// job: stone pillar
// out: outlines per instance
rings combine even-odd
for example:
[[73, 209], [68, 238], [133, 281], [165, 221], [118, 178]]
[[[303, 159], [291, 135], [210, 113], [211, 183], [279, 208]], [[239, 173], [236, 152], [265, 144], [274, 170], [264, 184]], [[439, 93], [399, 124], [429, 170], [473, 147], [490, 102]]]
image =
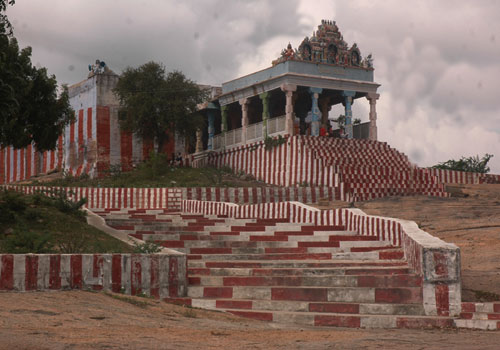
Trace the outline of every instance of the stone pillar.
[[246, 145], [247, 137], [248, 117], [248, 110], [249, 100], [246, 98], [239, 100], [242, 110], [242, 143]]
[[293, 97], [294, 93], [297, 89], [297, 85], [287, 84], [282, 84], [281, 89], [286, 95], [286, 105], [285, 110], [286, 114], [285, 125], [285, 133], [293, 137], [294, 133], [294, 113], [293, 108], [294, 104]]
[[355, 95], [355, 91], [346, 91], [346, 90], [342, 92], [342, 96], [344, 96], [345, 100], [345, 129], [348, 140], [353, 138], [352, 111], [351, 107], [353, 102], [353, 98]]
[[331, 107], [329, 104], [330, 100], [330, 97], [322, 97], [324, 98], [320, 99], [319, 103], [321, 107], [322, 118], [321, 119], [321, 124], [328, 126], [329, 122], [328, 121], [328, 112], [330, 111]]
[[226, 139], [227, 125], [228, 109], [228, 105], [224, 105], [226, 106], [221, 106], [221, 124], [222, 122], [221, 129], [221, 135], [222, 141], [221, 143], [224, 148], [226, 144]]
[[208, 137], [207, 150], [213, 150], [213, 142], [215, 130], [215, 109], [207, 109], [208, 121]]
[[322, 91], [322, 88], [314, 88], [310, 87], [309, 90], [312, 100], [312, 107], [311, 112], [312, 114], [311, 133], [312, 136], [319, 136], [319, 127], [320, 123], [319, 118], [319, 114], [318, 101], [319, 95]]
[[262, 100], [263, 108], [262, 118], [263, 122], [263, 136], [265, 139], [268, 135], [267, 126], [267, 121], [269, 117], [269, 107], [270, 93], [268, 92], [264, 92], [259, 95], [260, 99]]
[[366, 97], [369, 101], [370, 105], [369, 120], [370, 120], [369, 133], [369, 139], [372, 140], [376, 141], [378, 139], [377, 134], [377, 127], [376, 122], [377, 118], [376, 107], [376, 102], [380, 95], [375, 93], [369, 93]]
[[196, 142], [195, 153], [198, 153], [203, 151], [202, 133], [201, 129], [198, 128], [196, 131]]

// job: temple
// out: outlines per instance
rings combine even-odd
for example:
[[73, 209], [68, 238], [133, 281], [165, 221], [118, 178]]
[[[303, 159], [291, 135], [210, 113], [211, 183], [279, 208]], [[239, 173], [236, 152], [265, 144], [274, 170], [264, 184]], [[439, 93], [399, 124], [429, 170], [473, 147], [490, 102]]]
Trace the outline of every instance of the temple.
[[[207, 129], [198, 134], [197, 151], [226, 149], [255, 142], [270, 136], [287, 135], [292, 136], [298, 134], [316, 136], [320, 135], [320, 128], [329, 126], [328, 113], [333, 105], [342, 103], [345, 109], [345, 138], [366, 138], [377, 141], [376, 109], [377, 89], [380, 85], [374, 82], [374, 70], [371, 55], [363, 58], [356, 43], [349, 47], [334, 21], [323, 20], [311, 37], [306, 37], [296, 50], [289, 44], [269, 68], [223, 83], [221, 93], [200, 108], [206, 119]], [[357, 126], [367, 132], [353, 133], [352, 107], [353, 101], [365, 97], [370, 105], [369, 123]]]
[[[209, 92], [209, 99], [199, 106], [199, 112], [204, 116], [207, 127], [190, 140], [174, 135], [162, 150], [171, 159], [174, 154], [195, 154], [192, 165], [197, 165], [196, 159], [205, 158], [211, 153], [256, 143], [269, 137], [303, 135], [318, 136], [321, 129], [329, 126], [328, 113], [332, 106], [342, 103], [346, 111], [339, 137], [348, 139], [355, 138], [377, 140], [376, 109], [377, 89], [380, 85], [374, 82], [374, 71], [371, 54], [364, 58], [355, 42], [350, 48], [344, 40], [335, 22], [323, 20], [311, 37], [306, 37], [295, 50], [290, 43], [269, 68], [223, 83], [221, 87], [198, 85]], [[69, 87], [70, 104], [75, 112], [75, 122], [66, 127], [53, 151], [39, 152], [31, 145], [24, 149], [5, 148], [0, 150], [0, 183], [10, 183], [57, 171], [76, 176], [86, 174], [92, 177], [105, 175], [112, 170], [127, 171], [147, 158], [154, 145], [154, 140], [147, 139], [120, 129], [118, 116], [120, 108], [119, 102], [113, 91], [120, 77], [103, 62], [97, 59], [94, 64], [89, 65], [89, 73], [86, 79]], [[367, 98], [370, 105], [369, 123], [354, 125], [352, 115], [352, 106], [355, 100]]]

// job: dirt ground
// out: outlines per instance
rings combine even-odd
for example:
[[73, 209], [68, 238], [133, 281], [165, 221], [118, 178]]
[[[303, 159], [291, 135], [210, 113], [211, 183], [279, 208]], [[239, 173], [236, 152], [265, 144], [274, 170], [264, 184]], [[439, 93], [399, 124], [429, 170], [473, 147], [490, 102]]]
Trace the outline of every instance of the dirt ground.
[[243, 319], [221, 313], [186, 308], [148, 299], [79, 291], [62, 292], [0, 293], [0, 349], [60, 350], [67, 349], [285, 349], [289, 350], [298, 349], [436, 349], [451, 348], [459, 350], [480, 349], [497, 349], [500, 342], [500, 332], [461, 330], [365, 330], [338, 328], [321, 328], [289, 326]]
[[361, 209], [368, 214], [385, 216], [413, 220], [425, 231], [448, 242], [456, 244], [461, 250], [462, 280], [463, 301], [483, 301], [500, 300], [494, 294], [500, 295], [500, 184], [484, 184], [479, 185], [450, 186], [449, 190], [458, 197], [446, 198], [436, 198], [423, 196], [407, 197], [394, 197], [360, 203], [356, 203], [356, 207]]

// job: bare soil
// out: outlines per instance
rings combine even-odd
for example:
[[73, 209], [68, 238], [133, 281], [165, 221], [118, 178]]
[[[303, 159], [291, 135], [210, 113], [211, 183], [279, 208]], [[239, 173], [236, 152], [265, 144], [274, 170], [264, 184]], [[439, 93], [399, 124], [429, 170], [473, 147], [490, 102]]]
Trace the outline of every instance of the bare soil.
[[253, 349], [402, 349], [436, 349], [451, 348], [460, 350], [479, 349], [497, 349], [500, 342], [500, 332], [460, 330], [364, 330], [360, 329], [299, 327], [248, 320], [217, 312], [186, 308], [149, 299], [80, 291], [62, 292], [0, 293], [0, 349], [31, 349], [35, 350], [58, 349]]

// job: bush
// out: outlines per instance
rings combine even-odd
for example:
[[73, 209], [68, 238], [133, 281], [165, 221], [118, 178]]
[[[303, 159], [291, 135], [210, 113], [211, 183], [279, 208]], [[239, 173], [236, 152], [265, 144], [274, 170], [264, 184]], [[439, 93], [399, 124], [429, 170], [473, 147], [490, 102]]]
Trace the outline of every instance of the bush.
[[486, 154], [480, 159], [478, 155], [469, 157], [462, 157], [459, 161], [453, 160], [449, 160], [445, 162], [435, 165], [431, 168], [450, 170], [462, 171], [466, 172], [487, 173], [490, 171], [490, 168], [486, 165], [493, 156], [492, 154]]
[[14, 254], [24, 254], [28, 253], [39, 254], [49, 253], [53, 252], [53, 248], [51, 243], [49, 242], [51, 238], [50, 234], [46, 233], [38, 233], [24, 229], [19, 230], [14, 230], [7, 238], [2, 241], [3, 250], [7, 251]]
[[162, 247], [152, 241], [147, 241], [144, 243], [138, 243], [135, 241], [133, 241], [134, 249], [134, 253], [143, 254], [159, 253], [162, 249]]

